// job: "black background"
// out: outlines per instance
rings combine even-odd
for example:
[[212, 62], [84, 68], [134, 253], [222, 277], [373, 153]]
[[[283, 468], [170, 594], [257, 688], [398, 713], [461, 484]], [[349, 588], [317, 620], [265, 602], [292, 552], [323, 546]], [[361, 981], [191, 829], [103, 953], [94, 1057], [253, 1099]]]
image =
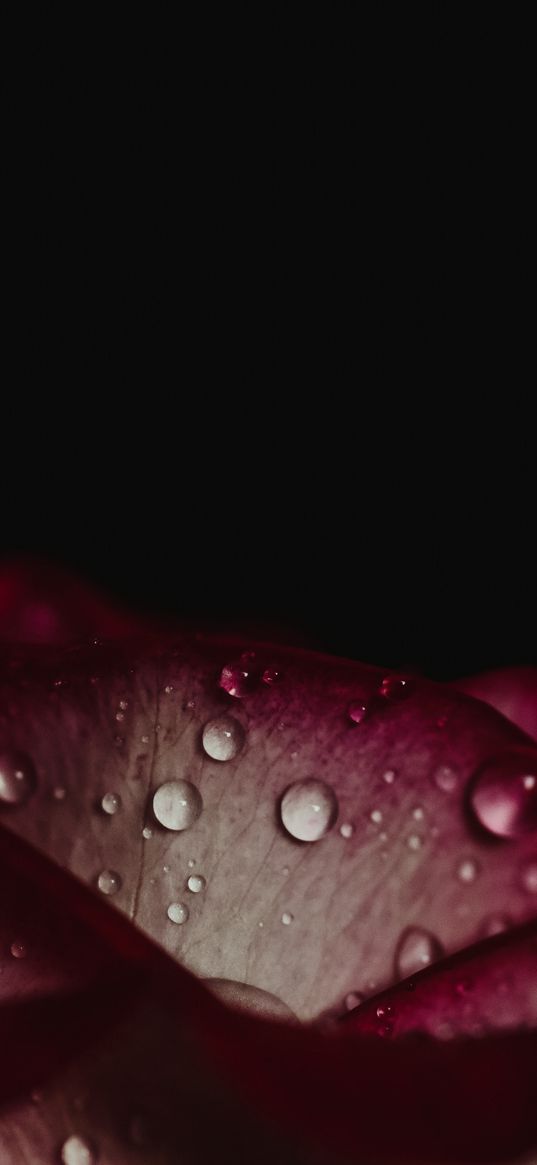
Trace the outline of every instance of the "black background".
[[537, 662], [535, 607], [535, 438], [529, 416], [534, 378], [531, 276], [534, 248], [528, 193], [526, 34], [516, 16], [466, 15], [463, 22], [432, 5], [348, 26], [337, 16], [298, 30], [274, 16], [261, 36], [245, 29], [230, 59], [214, 44], [167, 59], [161, 42], [137, 56], [111, 57], [106, 70], [63, 59], [44, 74], [16, 76], [8, 95], [10, 204], [5, 239], [12, 261], [7, 281], [0, 544], [5, 558], [21, 552], [64, 563], [136, 608], [226, 627], [250, 628], [374, 662], [415, 667], [444, 678], [503, 663]]

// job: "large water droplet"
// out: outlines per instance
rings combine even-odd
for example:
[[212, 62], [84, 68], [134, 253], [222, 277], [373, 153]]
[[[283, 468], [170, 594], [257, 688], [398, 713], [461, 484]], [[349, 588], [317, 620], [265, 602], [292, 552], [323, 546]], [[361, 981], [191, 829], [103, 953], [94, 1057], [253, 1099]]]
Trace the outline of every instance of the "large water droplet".
[[110, 896], [118, 892], [122, 884], [122, 879], [118, 873], [112, 870], [106, 869], [101, 872], [98, 877], [97, 884], [100, 891], [104, 894]]
[[0, 751], [0, 803], [7, 805], [16, 805], [24, 803], [35, 791], [37, 784], [37, 779], [35, 769], [31, 760], [26, 754], [15, 750]]
[[188, 878], [187, 885], [189, 890], [194, 893], [198, 893], [204, 890], [206, 886], [206, 882], [205, 878], [201, 875], [192, 875]]
[[381, 697], [391, 702], [399, 701], [406, 698], [410, 693], [412, 689], [412, 681], [407, 677], [396, 674], [388, 674], [382, 681], [378, 690]]
[[108, 815], [114, 815], [121, 809], [121, 798], [119, 794], [109, 792], [104, 795], [101, 801], [102, 810]]
[[290, 786], [284, 794], [281, 804], [281, 820], [288, 833], [298, 840], [313, 842], [325, 836], [335, 823], [338, 812], [338, 802], [334, 790], [323, 782], [314, 778], [308, 778]]
[[234, 758], [243, 746], [245, 735], [242, 725], [235, 718], [223, 716], [208, 722], [203, 729], [202, 742], [204, 750], [208, 756], [215, 760], [224, 762]]
[[409, 977], [438, 959], [443, 953], [441, 944], [436, 937], [423, 928], [411, 927], [403, 932], [397, 946], [395, 956], [395, 973], [401, 979]]
[[169, 830], [178, 831], [191, 827], [201, 814], [203, 805], [201, 796], [197, 788], [189, 782], [180, 780], [163, 783], [156, 791], [153, 798], [153, 812], [159, 823]]
[[94, 1165], [97, 1161], [97, 1154], [90, 1142], [83, 1137], [77, 1134], [72, 1134], [63, 1143], [60, 1154], [62, 1165]]
[[251, 692], [256, 685], [257, 671], [254, 664], [255, 656], [253, 652], [245, 652], [238, 661], [234, 661], [224, 666], [219, 679], [219, 686], [231, 696], [235, 698], [243, 698]]
[[285, 1019], [295, 1018], [294, 1014], [288, 1006], [280, 999], [274, 995], [260, 988], [247, 984], [224, 979], [209, 979], [205, 981], [210, 991], [230, 1007], [255, 1013], [259, 1016], [268, 1018]]
[[188, 907], [182, 903], [172, 903], [168, 906], [167, 913], [169, 920], [176, 924], [182, 924], [186, 922], [189, 916]]
[[471, 807], [479, 823], [490, 833], [503, 838], [516, 839], [537, 829], [537, 750], [521, 748], [500, 754], [489, 760], [479, 768], [470, 786], [469, 799]]

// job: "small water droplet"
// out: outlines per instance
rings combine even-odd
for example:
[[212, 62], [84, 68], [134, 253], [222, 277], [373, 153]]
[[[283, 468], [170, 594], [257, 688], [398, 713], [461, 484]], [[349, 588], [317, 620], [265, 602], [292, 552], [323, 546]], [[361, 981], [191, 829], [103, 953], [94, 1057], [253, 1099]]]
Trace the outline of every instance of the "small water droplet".
[[153, 830], [148, 826], [144, 826], [142, 830], [142, 835], [146, 841], [153, 837]]
[[414, 851], [418, 851], [422, 846], [422, 840], [420, 836], [416, 834], [411, 834], [407, 839], [407, 846], [410, 850]]
[[220, 674], [219, 685], [229, 695], [235, 698], [243, 698], [254, 689], [256, 681], [256, 672], [254, 668], [254, 653], [244, 653], [238, 661], [234, 661], [224, 666]]
[[53, 799], [59, 802], [63, 801], [66, 796], [66, 792], [65, 788], [58, 786], [53, 789]]
[[267, 667], [263, 672], [261, 679], [264, 684], [270, 686], [280, 681], [282, 677], [280, 670], [273, 667]]
[[423, 928], [411, 927], [403, 932], [397, 945], [395, 955], [395, 974], [401, 979], [409, 977], [438, 959], [443, 953], [441, 944], [435, 936]]
[[382, 822], [383, 817], [382, 812], [378, 809], [374, 809], [370, 814], [370, 818], [373, 823], [378, 824]]
[[335, 793], [330, 786], [319, 780], [311, 778], [290, 785], [282, 798], [280, 810], [282, 823], [287, 832], [296, 839], [309, 842], [318, 840], [326, 835], [335, 823], [338, 812], [338, 801]]
[[522, 885], [525, 890], [532, 894], [537, 894], [537, 862], [533, 861], [525, 866], [522, 871]]
[[145, 744], [146, 746], [149, 742], [149, 736], [145, 734], [141, 736], [141, 743]]
[[284, 866], [282, 869], [282, 873], [285, 877], [286, 876], [289, 874], [289, 868], [288, 866]]
[[61, 1157], [62, 1165], [96, 1165], [97, 1159], [97, 1155], [94, 1148], [87, 1139], [77, 1134], [71, 1134], [64, 1142], [61, 1148]]
[[287, 911], [282, 914], [281, 918], [281, 922], [286, 926], [290, 925], [293, 921], [293, 915]]
[[170, 867], [168, 864], [164, 864], [162, 868], [164, 873], [166, 874], [170, 872]]
[[417, 806], [412, 810], [412, 815], [414, 819], [420, 821], [424, 819], [424, 811], [421, 806]]
[[37, 784], [37, 779], [34, 765], [27, 755], [16, 750], [7, 750], [0, 752], [0, 804], [7, 805], [18, 805], [27, 801], [35, 791]]
[[394, 770], [386, 770], [383, 775], [383, 779], [386, 784], [393, 784], [396, 775]]
[[223, 716], [209, 721], [204, 727], [202, 737], [203, 749], [211, 759], [224, 762], [234, 758], [243, 746], [245, 738], [245, 733], [241, 724], [232, 717]]
[[264, 926], [264, 922], [263, 921], [259, 921], [258, 923], [258, 927], [261, 928], [265, 927]]
[[169, 920], [176, 924], [182, 924], [186, 922], [189, 916], [189, 912], [187, 906], [182, 903], [173, 902], [168, 906], [167, 913]]
[[472, 883], [476, 878], [479, 868], [477, 862], [473, 859], [469, 858], [462, 861], [457, 868], [457, 875], [460, 881], [467, 884]]
[[434, 783], [442, 792], [449, 793], [453, 792], [457, 787], [459, 779], [458, 774], [454, 769], [447, 765], [440, 765], [434, 771], [432, 777]]
[[170, 694], [174, 691], [173, 685], [169, 684], [165, 686], [164, 690], [165, 694]]
[[181, 780], [165, 782], [157, 789], [153, 797], [153, 812], [158, 822], [168, 830], [180, 831], [191, 827], [201, 814], [203, 806], [202, 798], [197, 788], [189, 782]]
[[506, 915], [490, 915], [485, 921], [482, 928], [482, 933], [484, 937], [493, 937], [493, 936], [504, 932], [509, 929], [512, 924], [510, 918]]
[[354, 831], [354, 826], [350, 823], [345, 822], [340, 827], [340, 833], [343, 838], [348, 839], [353, 835]]
[[537, 750], [521, 748], [500, 754], [484, 763], [478, 770], [471, 783], [469, 799], [472, 810], [480, 825], [493, 835], [508, 839], [517, 839], [537, 829]]
[[121, 808], [121, 799], [120, 795], [112, 792], [108, 792], [102, 797], [101, 804], [102, 810], [108, 815], [115, 815]]
[[359, 1006], [364, 999], [364, 996], [358, 992], [352, 991], [347, 994], [344, 1001], [345, 1007], [348, 1012], [354, 1009]]
[[354, 724], [361, 724], [367, 715], [367, 706], [365, 702], [359, 701], [355, 701], [350, 704], [347, 710], [347, 714], [350, 721]]
[[125, 719], [124, 712], [120, 711], [118, 711], [115, 716], [116, 721], [120, 722], [124, 720]]
[[118, 701], [119, 705], [119, 708], [124, 711], [128, 708], [128, 702], [126, 699], [122, 699]]
[[193, 868], [195, 865], [196, 864], [194, 859], [189, 859], [187, 864], [189, 868]]
[[19, 941], [16, 941], [11, 944], [10, 950], [11, 954], [14, 958], [21, 959], [27, 957], [27, 948], [25, 944]]
[[188, 879], [187, 884], [189, 890], [194, 893], [198, 893], [204, 890], [206, 886], [206, 882], [205, 878], [201, 875], [190, 875]]
[[115, 871], [106, 869], [99, 874], [97, 882], [99, 890], [104, 894], [108, 896], [113, 895], [118, 892], [122, 884], [122, 880], [119, 874]]
[[410, 693], [412, 689], [412, 685], [411, 680], [407, 677], [395, 674], [388, 674], [382, 681], [379, 687], [379, 695], [388, 701], [392, 702], [396, 702], [406, 698]]

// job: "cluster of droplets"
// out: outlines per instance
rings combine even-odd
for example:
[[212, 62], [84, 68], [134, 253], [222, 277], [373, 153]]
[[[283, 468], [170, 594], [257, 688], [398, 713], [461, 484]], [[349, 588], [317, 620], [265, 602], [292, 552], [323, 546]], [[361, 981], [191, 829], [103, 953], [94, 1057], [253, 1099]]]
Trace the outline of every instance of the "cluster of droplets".
[[255, 651], [247, 651], [242, 653], [238, 659], [223, 666], [219, 679], [219, 686], [230, 696], [236, 699], [242, 699], [263, 686], [270, 688], [279, 682], [282, 677], [280, 669], [273, 666], [264, 667], [257, 660]]

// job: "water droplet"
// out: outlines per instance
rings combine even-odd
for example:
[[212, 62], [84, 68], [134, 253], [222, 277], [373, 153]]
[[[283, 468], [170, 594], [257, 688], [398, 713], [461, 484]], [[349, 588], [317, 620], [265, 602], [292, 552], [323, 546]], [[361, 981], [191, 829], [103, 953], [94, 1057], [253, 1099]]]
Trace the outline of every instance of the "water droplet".
[[353, 724], [360, 724], [365, 718], [367, 714], [367, 706], [365, 702], [359, 701], [355, 701], [350, 704], [347, 710], [348, 717]]
[[532, 894], [537, 894], [537, 862], [534, 861], [527, 864], [522, 871], [522, 884], [525, 890]]
[[386, 770], [383, 775], [383, 779], [386, 784], [393, 784], [396, 775], [394, 770]]
[[164, 690], [165, 694], [171, 694], [173, 691], [173, 685], [169, 684], [165, 686]]
[[189, 868], [193, 868], [195, 865], [196, 864], [194, 859], [189, 859], [187, 864]]
[[119, 708], [124, 711], [128, 708], [128, 701], [125, 699], [121, 699], [119, 702]]
[[101, 801], [102, 810], [109, 815], [114, 815], [121, 809], [121, 797], [115, 793], [109, 792], [104, 795]]
[[517, 839], [537, 829], [537, 750], [521, 749], [500, 754], [480, 767], [471, 783], [469, 798], [471, 807], [480, 825], [495, 836], [510, 839]]
[[189, 890], [194, 893], [198, 893], [204, 890], [206, 886], [206, 881], [204, 877], [200, 875], [190, 875], [188, 879], [187, 884]]
[[343, 823], [340, 827], [340, 832], [341, 836], [347, 839], [353, 835], [354, 831], [354, 826], [350, 823]]
[[187, 906], [182, 903], [175, 903], [177, 902], [169, 904], [167, 911], [167, 915], [170, 921], [177, 924], [182, 924], [187, 921], [189, 914]]
[[147, 840], [151, 839], [153, 836], [153, 831], [149, 826], [145, 826], [142, 830], [142, 836]]
[[57, 786], [53, 790], [53, 796], [54, 800], [60, 802], [64, 800], [66, 796], [66, 792], [65, 788]]
[[318, 840], [326, 835], [335, 823], [338, 812], [338, 802], [334, 790], [322, 781], [311, 778], [290, 785], [283, 797], [280, 810], [282, 823], [289, 834], [299, 840], [310, 842]]
[[118, 711], [115, 716], [116, 721], [120, 722], [124, 720], [125, 716], [124, 717], [124, 712], [120, 711]]
[[27, 948], [24, 943], [17, 941], [12, 943], [10, 948], [11, 954], [14, 958], [21, 959], [27, 957]]
[[149, 736], [144, 734], [144, 735], [141, 736], [141, 743], [142, 743], [146, 745], [149, 743]]
[[293, 921], [293, 915], [287, 911], [282, 914], [281, 918], [281, 922], [286, 926], [290, 925]]
[[412, 689], [412, 685], [411, 680], [407, 677], [395, 674], [391, 674], [384, 677], [379, 687], [379, 695], [383, 698], [391, 702], [397, 702], [407, 697]]
[[264, 684], [270, 686], [280, 681], [282, 677], [280, 671], [273, 667], [268, 667], [263, 672], [261, 679]]
[[170, 866], [168, 864], [164, 864], [162, 868], [163, 869], [163, 873], [167, 874], [170, 870]]
[[83, 1137], [77, 1134], [71, 1134], [64, 1142], [61, 1148], [61, 1157], [62, 1165], [94, 1165], [97, 1161], [97, 1156], [95, 1151], [91, 1144]]
[[433, 781], [437, 788], [446, 793], [452, 793], [457, 787], [459, 779], [457, 772], [449, 766], [445, 765], [440, 765], [433, 773]]
[[97, 882], [99, 890], [104, 894], [108, 896], [113, 895], [118, 892], [122, 884], [122, 880], [119, 874], [112, 870], [106, 869], [99, 874]]
[[163, 783], [156, 791], [153, 798], [153, 812], [159, 823], [169, 830], [178, 831], [190, 828], [199, 817], [202, 812], [203, 804], [201, 796], [197, 788], [189, 782], [180, 780]]
[[426, 930], [418, 927], [411, 927], [404, 931], [397, 945], [395, 956], [395, 973], [401, 979], [409, 977], [438, 959], [443, 953], [441, 944], [436, 937]]
[[344, 1001], [346, 1010], [350, 1011], [354, 1009], [359, 1006], [364, 999], [364, 997], [361, 993], [353, 991], [347, 994]]
[[202, 742], [204, 750], [211, 759], [224, 762], [234, 758], [243, 746], [245, 737], [245, 733], [241, 724], [233, 718], [224, 716], [208, 722], [203, 729]]
[[411, 834], [407, 839], [407, 845], [409, 849], [413, 851], [417, 851], [421, 848], [422, 844], [422, 839], [416, 834]]
[[414, 819], [420, 821], [424, 819], [424, 811], [421, 806], [417, 806], [412, 810], [412, 815]]
[[231, 696], [235, 698], [243, 698], [255, 688], [256, 674], [254, 667], [254, 653], [244, 653], [239, 660], [224, 666], [219, 679], [219, 686]]
[[482, 929], [482, 933], [484, 937], [493, 937], [493, 936], [504, 932], [512, 926], [510, 918], [506, 915], [492, 915], [485, 920]]
[[473, 859], [469, 858], [462, 861], [459, 865], [457, 871], [457, 875], [460, 881], [467, 884], [472, 883], [476, 878], [479, 868], [477, 862]]
[[250, 1012], [263, 1017], [282, 1019], [296, 1018], [290, 1008], [278, 997], [262, 989], [252, 985], [224, 979], [207, 979], [205, 982], [210, 991], [225, 1004], [230, 1007]]
[[36, 772], [32, 762], [26, 754], [15, 750], [0, 751], [0, 803], [6, 805], [17, 805], [26, 802], [35, 791], [37, 784]]
[[383, 816], [381, 811], [375, 808], [370, 814], [370, 818], [373, 823], [378, 824], [382, 823]]
[[286, 876], [289, 874], [289, 868], [288, 866], [284, 866], [282, 869], [282, 873], [285, 877]]
[[378, 1019], [383, 1019], [392, 1015], [393, 1013], [393, 1006], [386, 1004], [377, 1006], [376, 1011], [376, 1015]]

